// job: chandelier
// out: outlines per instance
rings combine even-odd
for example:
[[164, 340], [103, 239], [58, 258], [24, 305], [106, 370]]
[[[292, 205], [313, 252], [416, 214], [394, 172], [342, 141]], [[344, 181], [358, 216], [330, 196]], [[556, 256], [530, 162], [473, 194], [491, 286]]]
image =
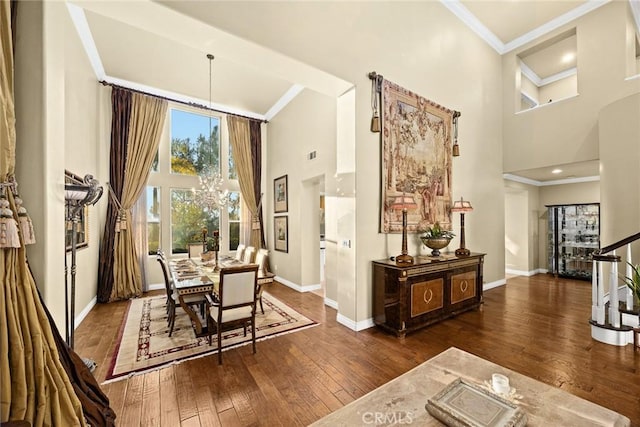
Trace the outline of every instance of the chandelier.
[[[224, 181], [220, 173], [214, 171], [212, 164], [206, 166], [199, 176], [200, 190], [193, 189], [195, 203], [204, 210], [210, 213], [216, 211], [225, 206], [229, 201], [229, 191], [223, 188]], [[211, 144], [212, 132], [211, 116], [212, 94], [211, 88], [212, 86], [211, 80], [212, 72], [212, 62], [215, 57], [211, 54], [206, 54], [209, 61], [209, 132], [207, 140]]]

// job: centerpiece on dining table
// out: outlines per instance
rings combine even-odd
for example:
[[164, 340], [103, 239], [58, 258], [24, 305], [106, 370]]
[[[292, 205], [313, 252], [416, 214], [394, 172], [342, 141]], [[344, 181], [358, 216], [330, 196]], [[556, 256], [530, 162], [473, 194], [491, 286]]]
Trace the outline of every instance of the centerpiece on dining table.
[[426, 228], [420, 238], [423, 244], [432, 250], [431, 256], [436, 257], [440, 256], [440, 249], [446, 248], [455, 234], [449, 230], [443, 229], [440, 225], [438, 221], [432, 226]]
[[220, 247], [220, 238], [218, 230], [213, 231], [213, 235], [207, 238], [206, 235], [206, 228], [203, 232], [203, 244], [205, 251], [201, 254], [201, 258], [203, 262], [210, 261], [214, 260], [215, 264], [215, 271], [218, 271], [219, 268], [218, 263], [218, 255]]

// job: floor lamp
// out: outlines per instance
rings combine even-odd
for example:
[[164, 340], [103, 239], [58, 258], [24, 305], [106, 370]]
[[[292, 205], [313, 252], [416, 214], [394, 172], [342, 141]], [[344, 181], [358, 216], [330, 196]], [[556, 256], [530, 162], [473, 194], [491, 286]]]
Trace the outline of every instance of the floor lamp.
[[[65, 178], [66, 178], [65, 189], [66, 219], [67, 229], [71, 229], [71, 289], [69, 290], [67, 278], [68, 274], [67, 269], [66, 242], [65, 238], [65, 325], [66, 341], [70, 348], [74, 348], [75, 308], [76, 266], [77, 238], [78, 228], [81, 213], [85, 207], [96, 203], [102, 195], [103, 189], [93, 177], [92, 175], [86, 175], [82, 180], [78, 177], [67, 172]], [[95, 362], [84, 360], [88, 367], [95, 367]]]
[[465, 213], [473, 210], [470, 202], [465, 200], [461, 197], [460, 201], [455, 201], [451, 209], [451, 212], [459, 212], [461, 219], [460, 248], [456, 249], [455, 254], [458, 256], [470, 256], [470, 250], [465, 247], [465, 230], [464, 217]]
[[410, 265], [414, 263], [414, 258], [408, 254], [407, 245], [407, 208], [415, 209], [418, 206], [412, 196], [408, 196], [403, 193], [402, 196], [395, 197], [390, 207], [394, 210], [402, 210], [402, 250], [401, 254], [395, 257], [396, 264], [401, 265]]

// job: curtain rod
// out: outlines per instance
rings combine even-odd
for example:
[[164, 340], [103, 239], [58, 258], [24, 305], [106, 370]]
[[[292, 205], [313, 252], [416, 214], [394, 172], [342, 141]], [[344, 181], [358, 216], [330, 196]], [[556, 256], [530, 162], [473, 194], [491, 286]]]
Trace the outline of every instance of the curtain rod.
[[193, 102], [189, 102], [155, 94], [143, 91], [112, 83], [105, 81], [98, 82], [105, 86], [109, 86], [127, 90], [133, 92], [138, 93], [156, 98], [165, 100], [185, 105], [225, 114], [227, 115], [239, 117], [258, 122], [265, 123], [269, 122], [265, 119], [259, 119], [235, 113], [231, 113], [217, 109], [212, 108], [205, 105]]

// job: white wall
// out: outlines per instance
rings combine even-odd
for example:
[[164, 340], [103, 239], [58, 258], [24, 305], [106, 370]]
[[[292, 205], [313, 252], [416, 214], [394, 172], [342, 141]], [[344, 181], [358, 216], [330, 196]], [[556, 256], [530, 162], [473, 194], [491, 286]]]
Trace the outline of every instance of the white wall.
[[[634, 234], [640, 232], [640, 125], [638, 119], [640, 115], [640, 94], [635, 94], [608, 105], [600, 112], [599, 125], [601, 144], [600, 154], [601, 162], [601, 242], [603, 246], [611, 245], [622, 239]], [[640, 242], [636, 242], [633, 248], [634, 264], [640, 260]], [[617, 252], [625, 258], [625, 250]]]
[[[378, 234], [380, 178], [379, 135], [369, 132], [371, 113], [370, 81], [366, 75], [374, 70], [396, 83], [449, 108], [461, 111], [459, 138], [462, 156], [454, 160], [453, 183], [453, 197], [463, 196], [474, 204], [475, 211], [465, 217], [467, 246], [474, 252], [487, 252], [485, 263], [485, 281], [504, 280], [504, 201], [502, 189], [502, 117], [501, 88], [502, 70], [500, 56], [438, 2], [355, 2], [341, 3], [307, 2], [285, 3], [263, 2], [211, 3], [211, 15], [218, 27], [321, 69], [356, 85], [356, 158], [354, 232], [356, 289], [345, 290], [345, 299], [357, 303], [352, 321], [365, 321], [371, 317], [371, 261], [396, 254], [400, 248], [400, 236]], [[284, 172], [284, 165], [278, 170], [277, 160], [269, 159], [274, 177]], [[411, 239], [410, 254], [419, 252], [418, 239]], [[285, 120], [278, 116], [268, 126], [280, 124]], [[270, 128], [269, 144], [278, 142]], [[459, 218], [455, 218], [454, 226], [459, 228]]]
[[[332, 180], [336, 172], [336, 100], [309, 90], [304, 90], [268, 124], [267, 129], [267, 189], [265, 196], [268, 207], [265, 215], [268, 246], [271, 250], [271, 267], [276, 275], [296, 286], [318, 285], [320, 280], [319, 271], [319, 193], [326, 190], [320, 188], [319, 183], [325, 185], [325, 179]], [[287, 253], [274, 250], [273, 214], [273, 180], [287, 174], [288, 186], [288, 212], [280, 215], [288, 216], [288, 227], [289, 237]], [[316, 158], [310, 161], [307, 156], [310, 151], [316, 151]]]
[[[68, 169], [81, 176], [90, 173], [104, 185], [106, 181], [98, 150], [104, 131], [100, 114], [103, 99], [100, 94], [100, 89], [63, 2], [21, 2], [19, 6], [18, 41], [16, 60], [16, 130], [18, 142], [16, 170], [22, 196], [33, 221], [37, 243], [28, 248], [28, 256], [36, 281], [45, 302], [52, 314], [60, 331], [64, 335], [65, 300], [64, 295], [64, 170]], [[77, 251], [77, 264], [75, 316], [82, 314], [96, 296], [98, 256], [103, 210], [100, 206], [89, 207], [89, 248]], [[106, 195], [99, 203], [105, 205]]]
[[[628, 2], [611, 2], [597, 9], [537, 40], [521, 47], [503, 56], [503, 74], [504, 171], [508, 172], [545, 166], [597, 159], [600, 154], [598, 139], [598, 114], [603, 107], [618, 99], [640, 90], [640, 79], [625, 80], [629, 55], [627, 45]], [[545, 40], [549, 39], [573, 27], [577, 28], [577, 74], [579, 96], [514, 115], [514, 100], [519, 98], [513, 76], [518, 68], [518, 54]]]

